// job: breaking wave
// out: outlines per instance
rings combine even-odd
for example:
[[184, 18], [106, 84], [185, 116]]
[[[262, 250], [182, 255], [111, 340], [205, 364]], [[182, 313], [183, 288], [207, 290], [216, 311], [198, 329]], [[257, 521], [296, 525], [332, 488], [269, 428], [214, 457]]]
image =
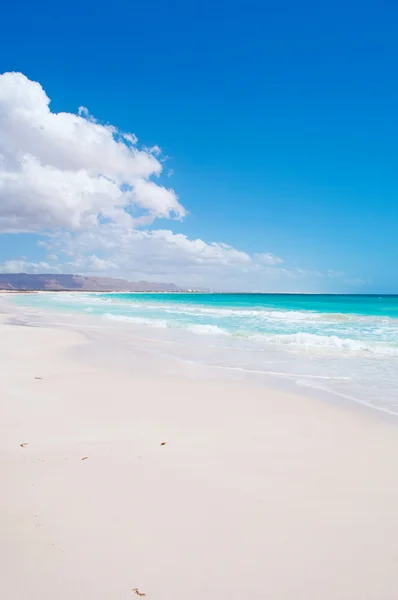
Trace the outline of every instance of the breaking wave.
[[359, 340], [348, 338], [344, 338], [334, 335], [327, 336], [303, 332], [291, 334], [261, 335], [250, 336], [257, 341], [264, 342], [268, 344], [282, 345], [311, 348], [333, 349], [349, 353], [363, 353], [384, 356], [398, 356], [398, 346], [380, 343], [371, 343]]
[[219, 327], [214, 325], [200, 324], [188, 325], [187, 328], [190, 332], [197, 334], [202, 334], [223, 335], [231, 335], [226, 331]]
[[138, 325], [145, 325], [153, 327], [162, 328], [167, 328], [168, 324], [166, 321], [158, 319], [154, 319], [139, 317], [133, 317], [125, 315], [115, 315], [111, 313], [106, 313], [102, 316], [105, 318], [112, 321], [132, 323]]

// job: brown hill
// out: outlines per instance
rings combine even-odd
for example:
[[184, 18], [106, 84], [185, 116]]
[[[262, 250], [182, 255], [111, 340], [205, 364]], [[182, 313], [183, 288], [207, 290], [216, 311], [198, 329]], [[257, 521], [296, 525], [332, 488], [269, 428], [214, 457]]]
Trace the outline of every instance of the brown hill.
[[42, 291], [46, 290], [53, 291], [122, 291], [159, 292], [163, 291], [174, 292], [182, 291], [182, 289], [171, 283], [158, 283], [142, 281], [138, 282], [132, 282], [122, 279], [116, 278], [94, 277], [88, 277], [70, 274], [28, 274], [24, 273], [6, 274], [0, 274], [0, 289], [20, 291], [27, 290]]

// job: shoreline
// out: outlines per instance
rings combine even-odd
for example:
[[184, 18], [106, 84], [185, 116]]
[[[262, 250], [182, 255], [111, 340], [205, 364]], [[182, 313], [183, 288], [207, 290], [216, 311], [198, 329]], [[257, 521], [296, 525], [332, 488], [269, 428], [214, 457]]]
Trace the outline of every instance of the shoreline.
[[[128, 333], [129, 338], [145, 345], [140, 347], [140, 350], [151, 351], [163, 353], [166, 361], [170, 360], [180, 364], [183, 374], [186, 363], [196, 365], [197, 376], [215, 378], [218, 371], [220, 378], [228, 380], [245, 379], [250, 384], [258, 385], [267, 390], [281, 391], [314, 398], [319, 401], [366, 413], [373, 417], [388, 421], [394, 425], [398, 425], [398, 406], [396, 412], [386, 406], [378, 405], [360, 398], [318, 385], [314, 385], [315, 381], [329, 380], [328, 378], [288, 372], [285, 373], [231, 365], [221, 365], [206, 363], [178, 354], [169, 354], [164, 348], [175, 346], [184, 346], [186, 341], [178, 337], [182, 332], [172, 328], [159, 329], [150, 325], [115, 321], [103, 321], [103, 315], [94, 315], [90, 313], [82, 313], [68, 314], [62, 311], [52, 310], [37, 313], [30, 308], [7, 302], [7, 298], [0, 295], [0, 306], [14, 318], [26, 318], [26, 324], [43, 327], [52, 327], [85, 333], [89, 330], [98, 330], [97, 338], [106, 332], [113, 334]], [[193, 335], [191, 344], [199, 343], [198, 337]], [[49, 291], [38, 291], [37, 294], [53, 294]], [[91, 296], [94, 292], [86, 292]], [[120, 346], [116, 351], [121, 352]]]
[[393, 478], [398, 466], [398, 438], [395, 426], [361, 411], [320, 401], [311, 397], [264, 388], [248, 381], [211, 377], [186, 366], [185, 371], [165, 357], [140, 351], [139, 345], [124, 353], [116, 328], [107, 338], [55, 327], [0, 324], [1, 397], [2, 413], [0, 447], [5, 486], [0, 511], [0, 547], [5, 575], [0, 582], [0, 594], [9, 600], [57, 598], [61, 600], [87, 600], [132, 599], [135, 588], [152, 600], [237, 600], [243, 598], [283, 600], [395, 600], [398, 583], [396, 564], [398, 556], [398, 485]]

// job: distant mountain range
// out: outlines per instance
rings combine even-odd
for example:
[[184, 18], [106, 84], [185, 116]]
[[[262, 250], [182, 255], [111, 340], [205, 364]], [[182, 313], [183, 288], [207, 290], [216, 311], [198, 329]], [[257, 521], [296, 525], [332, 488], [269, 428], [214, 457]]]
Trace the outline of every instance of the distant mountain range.
[[178, 292], [184, 290], [171, 283], [158, 283], [142, 281], [136, 282], [132, 282], [122, 279], [116, 278], [94, 277], [88, 277], [70, 274], [30, 274], [22, 273], [0, 274], [0, 290], [28, 291], [103, 291], [150, 292]]

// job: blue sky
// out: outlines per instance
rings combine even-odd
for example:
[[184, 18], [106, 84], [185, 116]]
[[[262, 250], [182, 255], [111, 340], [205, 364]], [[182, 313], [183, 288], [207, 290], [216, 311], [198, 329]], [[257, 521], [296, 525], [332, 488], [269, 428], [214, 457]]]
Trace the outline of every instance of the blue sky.
[[[40, 206], [41, 222], [26, 208], [31, 199], [29, 189], [18, 190], [15, 211], [24, 210], [24, 225], [10, 234], [9, 216], [3, 222], [0, 244], [0, 261], [6, 271], [20, 266], [22, 270], [58, 269], [97, 274], [170, 280], [181, 284], [253, 291], [397, 292], [398, 222], [397, 117], [398, 84], [396, 80], [398, 7], [391, 2], [339, 2], [231, 3], [163, 1], [137, 3], [117, 0], [111, 3], [8, 3], [0, 41], [0, 72], [20, 71], [31, 81], [39, 82], [51, 100], [50, 111], [76, 114], [79, 107], [85, 106], [97, 121], [137, 135], [141, 145], [161, 147], [162, 174], [151, 179], [159, 185], [174, 189], [185, 212], [178, 221], [159, 210], [151, 222], [135, 225], [139, 232], [129, 248], [125, 228], [97, 232], [102, 243], [87, 242], [88, 223], [69, 227], [72, 219], [49, 221]], [[124, 238], [122, 258], [103, 240], [108, 236]], [[226, 253], [212, 242], [233, 247], [241, 254]], [[166, 231], [187, 236], [152, 235], [151, 231]], [[149, 206], [138, 203], [136, 210], [145, 212]], [[210, 247], [189, 244], [198, 239]], [[42, 147], [36, 156], [43, 163]], [[21, 131], [21, 155], [25, 134]]]

